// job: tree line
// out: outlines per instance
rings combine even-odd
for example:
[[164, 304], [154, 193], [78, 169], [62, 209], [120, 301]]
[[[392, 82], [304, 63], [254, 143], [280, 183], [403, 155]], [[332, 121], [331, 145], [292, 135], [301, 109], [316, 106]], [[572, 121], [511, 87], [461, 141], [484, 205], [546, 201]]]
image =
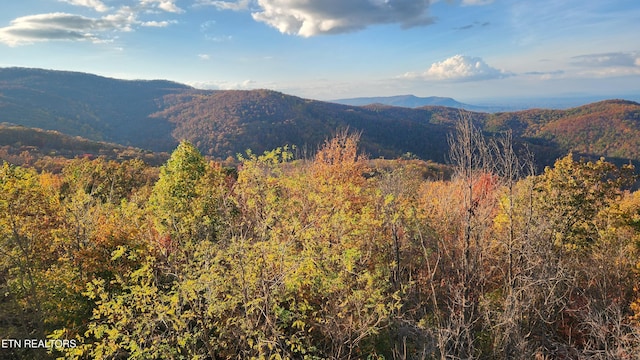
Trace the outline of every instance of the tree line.
[[636, 359], [640, 351], [640, 298], [638, 277], [640, 269], [640, 192], [631, 190], [636, 180], [632, 166], [618, 167], [606, 161], [581, 161], [570, 154], [536, 175], [530, 157], [515, 152], [509, 132], [492, 139], [485, 139], [471, 120], [460, 121], [450, 141], [451, 179], [426, 179], [414, 162], [398, 160], [398, 167], [372, 170], [370, 161], [358, 151], [359, 135], [342, 132], [327, 141], [311, 159], [295, 159], [293, 148], [283, 147], [259, 155], [248, 152], [233, 169], [206, 160], [191, 143], [182, 141], [162, 168], [149, 167], [139, 160], [76, 159], [55, 174], [4, 163], [0, 169], [0, 332], [4, 338], [73, 339], [77, 346], [55, 349], [0, 349], [0, 356], [84, 359], [245, 359]]

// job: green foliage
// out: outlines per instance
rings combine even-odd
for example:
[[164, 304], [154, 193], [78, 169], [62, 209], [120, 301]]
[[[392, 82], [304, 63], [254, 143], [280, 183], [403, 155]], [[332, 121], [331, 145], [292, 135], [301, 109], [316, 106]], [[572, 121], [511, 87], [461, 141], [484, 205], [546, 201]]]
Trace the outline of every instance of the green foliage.
[[537, 188], [539, 198], [538, 202], [541, 212], [546, 214], [552, 223], [552, 240], [558, 244], [567, 245], [571, 247], [585, 247], [594, 243], [598, 236], [598, 228], [594, 220], [599, 211], [620, 198], [623, 190], [631, 185], [634, 180], [634, 168], [628, 164], [619, 169], [613, 164], [601, 159], [595, 162], [583, 162], [574, 160], [571, 154], [555, 162], [554, 168], [546, 168], [544, 174], [540, 175], [539, 182]]
[[340, 131], [320, 148], [312, 159], [295, 159], [296, 148], [287, 146], [257, 155], [251, 152], [239, 157], [240, 165], [233, 172], [205, 159], [193, 144], [182, 142], [161, 169], [151, 169], [139, 161], [75, 160], [67, 163], [58, 175], [5, 164], [0, 169], [0, 328], [6, 337], [75, 339], [79, 347], [53, 350], [48, 354], [27, 349], [8, 353], [7, 357], [121, 358], [142, 359], [322, 359], [497, 358], [574, 357], [630, 358], [640, 350], [638, 256], [640, 248], [640, 194], [627, 190], [634, 180], [631, 166], [619, 167], [605, 161], [575, 161], [571, 153], [537, 176], [522, 177], [519, 164], [506, 157], [507, 146], [498, 150], [503, 162], [452, 180], [437, 179], [449, 170], [415, 160], [368, 160], [358, 149], [359, 136]]
[[217, 197], [214, 193], [224, 178], [221, 169], [214, 169], [210, 167], [196, 148], [188, 142], [182, 142], [172, 154], [166, 165], [160, 169], [160, 176], [152, 191], [149, 201], [150, 209], [154, 213], [156, 228], [163, 235], [173, 236], [179, 241], [196, 241], [202, 239], [212, 240], [215, 238], [216, 226], [215, 214]]

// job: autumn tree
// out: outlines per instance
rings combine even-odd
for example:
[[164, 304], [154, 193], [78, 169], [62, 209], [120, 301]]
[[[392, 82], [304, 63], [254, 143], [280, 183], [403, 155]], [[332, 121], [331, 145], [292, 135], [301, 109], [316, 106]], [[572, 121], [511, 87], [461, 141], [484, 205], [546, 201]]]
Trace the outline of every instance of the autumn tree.
[[464, 358], [475, 356], [478, 351], [478, 340], [475, 334], [478, 318], [478, 294], [473, 291], [483, 287], [482, 257], [486, 244], [487, 217], [492, 209], [494, 180], [491, 172], [490, 149], [488, 143], [469, 115], [463, 113], [456, 125], [455, 134], [449, 139], [451, 160], [455, 169], [451, 185], [455, 192], [454, 198], [461, 199], [454, 207], [458, 212], [459, 224], [455, 224], [452, 230], [456, 231], [451, 243], [434, 244], [435, 250], [450, 262], [454, 277], [450, 282], [451, 299], [445, 304], [438, 304], [438, 307], [446, 306], [446, 317], [442, 317], [438, 334], [440, 357], [455, 356]]
[[147, 208], [149, 223], [153, 224], [147, 233], [148, 245], [143, 248], [122, 244], [111, 251], [111, 262], [135, 264], [116, 275], [114, 280], [98, 276], [89, 283], [86, 294], [96, 305], [83, 347], [67, 352], [70, 357], [100, 357], [121, 354], [136, 358], [155, 358], [167, 356], [204, 356], [215, 357], [216, 321], [220, 320], [213, 309], [220, 301], [225, 302], [223, 289], [234, 284], [227, 282], [220, 264], [231, 260], [225, 257], [220, 226], [223, 222], [225, 198], [228, 194], [228, 178], [222, 167], [207, 163], [191, 143], [182, 142], [161, 169], [159, 178], [151, 192]]
[[[588, 354], [586, 346], [595, 342], [603, 343], [586, 330], [603, 319], [595, 321], [594, 314], [606, 314], [613, 324], [622, 318], [614, 319], [616, 313], [610, 306], [613, 300], [610, 292], [612, 279], [629, 278], [629, 261], [620, 256], [625, 246], [614, 233], [618, 233], [616, 222], [617, 204], [623, 195], [623, 189], [631, 183], [631, 168], [618, 168], [602, 159], [596, 162], [575, 161], [570, 154], [538, 176], [530, 176], [517, 182], [513, 192], [513, 200], [508, 207], [504, 199], [494, 223], [497, 233], [508, 239], [514, 234], [515, 246], [512, 259], [501, 264], [509, 271], [512, 281], [507, 293], [487, 303], [489, 307], [502, 301], [503, 305], [489, 312], [493, 318], [493, 325], [502, 344], [497, 350], [505, 356], [511, 349], [524, 358], [540, 354], [555, 356], [566, 354]], [[621, 288], [629, 287], [628, 283]]]
[[227, 175], [221, 165], [209, 164], [193, 145], [184, 140], [175, 150], [168, 161], [160, 170], [160, 176], [152, 191], [149, 201], [149, 206], [159, 238], [167, 246], [179, 246], [205, 240], [212, 241], [216, 239], [220, 224], [218, 211], [225, 196], [222, 191], [226, 184]]
[[78, 192], [82, 192], [97, 201], [104, 203], [118, 204], [124, 199], [130, 199], [139, 189], [152, 182], [153, 178], [152, 170], [139, 159], [127, 160], [119, 162], [102, 158], [91, 160], [84, 158], [71, 160], [62, 170], [62, 182], [60, 192], [63, 197], [72, 197]]
[[60, 252], [57, 244], [59, 240], [56, 230], [61, 222], [59, 202], [55, 194], [47, 191], [34, 171], [3, 163], [0, 169], [0, 275], [0, 286], [3, 296], [0, 306], [4, 336], [11, 338], [42, 338], [58, 326], [65, 324], [65, 319], [60, 317], [64, 313], [66, 305], [63, 301], [59, 287], [64, 285], [51, 272], [54, 268]]
[[[375, 353], [375, 339], [380, 330], [387, 326], [390, 314], [397, 300], [393, 298], [393, 289], [388, 282], [392, 266], [388, 233], [383, 227], [381, 215], [382, 200], [364, 176], [367, 168], [366, 159], [357, 152], [357, 137], [344, 132], [327, 141], [311, 162], [289, 162], [290, 155], [282, 149], [245, 160], [235, 190], [238, 194], [239, 209], [246, 228], [233, 239], [244, 248], [258, 248], [252, 252], [242, 251], [244, 277], [241, 283], [247, 290], [259, 288], [261, 312], [255, 314], [262, 333], [273, 334], [261, 340], [253, 339], [252, 343], [275, 344], [280, 354], [292, 354], [285, 344], [295, 339], [308, 352], [322, 357], [349, 358]], [[261, 253], [263, 258], [272, 261], [256, 260], [250, 263], [251, 253]], [[290, 324], [278, 330], [269, 324]], [[260, 271], [253, 276], [249, 268]], [[255, 264], [263, 264], [256, 269]]]
[[602, 158], [594, 162], [590, 161], [585, 162], [574, 160], [573, 155], [569, 154], [555, 163], [553, 168], [547, 167], [541, 177], [537, 188], [540, 210], [548, 215], [551, 223], [550, 240], [557, 245], [572, 249], [590, 247], [597, 239], [597, 227], [594, 220], [599, 210], [605, 207], [620, 196], [623, 189], [627, 188], [633, 181], [633, 167], [626, 165], [620, 168]]
[[[63, 353], [67, 358], [254, 358], [258, 359], [461, 358], [529, 359], [534, 358], [633, 358], [640, 348], [638, 268], [640, 202], [638, 193], [627, 190], [633, 179], [631, 166], [617, 167], [605, 161], [575, 161], [570, 154], [536, 177], [528, 158], [520, 157], [509, 133], [489, 140], [470, 119], [462, 118], [451, 141], [452, 178], [428, 178], [414, 160], [370, 161], [358, 151], [358, 135], [342, 131], [326, 141], [312, 158], [296, 159], [288, 145], [262, 154], [245, 153], [234, 172], [205, 160], [192, 144], [182, 142], [160, 170], [156, 184], [136, 180], [129, 183], [123, 171], [134, 165], [79, 161], [60, 176], [4, 167], [0, 246], [13, 257], [6, 257], [0, 275], [13, 300], [0, 304], [32, 310], [38, 300], [41, 316], [29, 315], [25, 319], [44, 319], [41, 324], [67, 324], [51, 336], [76, 336], [81, 346]], [[39, 287], [54, 275], [69, 284], [44, 287], [52, 299], [74, 299], [82, 291], [86, 306], [58, 306], [56, 313]], [[131, 179], [152, 179], [153, 171], [144, 167], [140, 173]], [[30, 253], [22, 263], [11, 260]], [[48, 251], [33, 257], [35, 250]], [[65, 315], [74, 321], [59, 321]]]

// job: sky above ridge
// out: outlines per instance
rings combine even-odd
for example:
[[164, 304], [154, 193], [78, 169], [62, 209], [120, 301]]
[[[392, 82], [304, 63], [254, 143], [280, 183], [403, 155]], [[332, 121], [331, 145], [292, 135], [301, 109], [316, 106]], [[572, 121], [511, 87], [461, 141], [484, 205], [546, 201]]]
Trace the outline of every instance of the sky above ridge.
[[508, 97], [597, 96], [640, 95], [640, 3], [636, 0], [346, 0], [21, 0], [3, 2], [0, 6], [0, 67], [32, 67], [86, 72], [123, 79], [167, 79], [206, 89], [244, 89], [267, 88], [307, 98], [325, 100], [353, 97], [410, 94], [421, 96], [449, 96], [459, 100]]

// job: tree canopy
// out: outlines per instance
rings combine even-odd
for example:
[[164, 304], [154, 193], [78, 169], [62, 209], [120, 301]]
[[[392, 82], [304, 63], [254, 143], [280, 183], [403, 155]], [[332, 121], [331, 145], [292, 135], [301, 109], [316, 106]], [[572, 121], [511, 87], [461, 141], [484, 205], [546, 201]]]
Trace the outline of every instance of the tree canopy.
[[289, 145], [260, 154], [246, 153], [233, 170], [204, 158], [193, 144], [182, 141], [161, 168], [152, 168], [137, 160], [77, 159], [55, 174], [4, 163], [0, 169], [0, 289], [0, 326], [5, 337], [67, 340], [67, 345], [42, 349], [0, 349], [2, 357], [87, 359], [91, 358], [302, 359], [601, 358], [633, 359], [640, 351], [640, 295], [638, 291], [640, 236], [640, 194], [632, 189], [635, 179], [631, 166], [618, 167], [604, 159], [588, 161], [569, 154], [536, 176], [526, 158], [519, 158], [508, 133], [501, 141], [485, 140], [476, 127], [462, 123], [453, 139], [455, 168], [449, 180], [414, 159], [399, 159], [392, 162], [371, 161], [358, 150], [359, 135], [342, 131], [326, 141], [313, 157], [299, 159]]

